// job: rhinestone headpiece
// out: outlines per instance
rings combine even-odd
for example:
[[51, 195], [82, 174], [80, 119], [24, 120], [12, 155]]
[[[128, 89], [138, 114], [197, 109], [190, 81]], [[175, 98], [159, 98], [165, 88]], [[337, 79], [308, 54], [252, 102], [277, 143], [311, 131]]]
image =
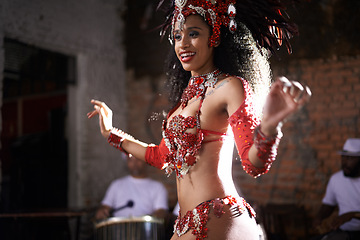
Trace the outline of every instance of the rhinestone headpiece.
[[212, 34], [209, 39], [209, 46], [214, 46], [219, 43], [220, 37], [220, 30], [221, 26], [229, 27], [230, 32], [235, 32], [237, 27], [235, 20], [236, 12], [235, 4], [237, 0], [175, 0], [175, 10], [172, 21], [172, 25], [171, 38], [173, 37], [173, 33], [176, 21], [177, 23], [178, 21], [180, 30], [182, 30], [185, 22], [186, 17], [193, 14], [197, 14], [203, 17], [204, 19], [212, 29]]

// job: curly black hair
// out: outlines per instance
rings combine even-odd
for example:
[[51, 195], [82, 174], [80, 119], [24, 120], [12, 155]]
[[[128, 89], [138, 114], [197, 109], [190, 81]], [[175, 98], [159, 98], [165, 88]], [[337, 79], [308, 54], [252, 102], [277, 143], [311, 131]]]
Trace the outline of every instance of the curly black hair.
[[[241, 77], [248, 81], [253, 90], [258, 101], [260, 96], [265, 96], [268, 91], [272, 76], [268, 60], [269, 56], [277, 50], [283, 42], [290, 54], [291, 48], [289, 40], [292, 36], [298, 34], [297, 27], [294, 23], [290, 23], [283, 13], [285, 8], [280, 0], [238, 0], [236, 3], [237, 14], [235, 20], [237, 24], [237, 29], [234, 34], [226, 27], [221, 27], [220, 41], [220, 45], [214, 49], [214, 62], [215, 66], [225, 73], [235, 76]], [[179, 102], [183, 91], [187, 86], [191, 73], [184, 70], [173, 49], [170, 50], [165, 66], [165, 70], [167, 78], [167, 87], [169, 91], [168, 99], [173, 106]], [[167, 9], [167, 18], [162, 27], [163, 35], [171, 26], [171, 22], [174, 12], [174, 4], [172, 0]]]

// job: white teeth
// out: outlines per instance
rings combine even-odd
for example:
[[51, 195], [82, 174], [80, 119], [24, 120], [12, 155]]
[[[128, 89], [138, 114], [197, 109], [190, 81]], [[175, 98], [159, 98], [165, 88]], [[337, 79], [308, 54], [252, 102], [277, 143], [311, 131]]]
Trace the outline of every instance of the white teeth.
[[184, 53], [180, 55], [182, 58], [192, 56], [196, 54], [194, 53]]

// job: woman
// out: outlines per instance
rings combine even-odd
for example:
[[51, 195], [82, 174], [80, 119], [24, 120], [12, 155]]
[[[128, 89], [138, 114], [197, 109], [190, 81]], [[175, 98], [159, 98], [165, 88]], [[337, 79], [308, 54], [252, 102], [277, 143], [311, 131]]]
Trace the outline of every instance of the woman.
[[[163, 139], [158, 146], [141, 142], [112, 126], [112, 112], [103, 102], [92, 100], [95, 110], [87, 114], [89, 118], [99, 114], [101, 132], [110, 144], [143, 160], [151, 165], [165, 170], [167, 174], [175, 173], [177, 177], [177, 186], [178, 200], [180, 207], [179, 216], [175, 223], [173, 239], [228, 239], [260, 239], [254, 218], [255, 214], [251, 207], [243, 198], [239, 197], [231, 177], [231, 158], [220, 158], [221, 153], [229, 136], [228, 129], [232, 130], [238, 151], [245, 171], [255, 177], [267, 172], [275, 159], [277, 146], [282, 135], [280, 129], [282, 122], [301, 107], [310, 97], [310, 89], [302, 87], [299, 83], [285, 80], [279, 80], [272, 84], [264, 106], [260, 123], [254, 97], [261, 95], [257, 90], [270, 79], [269, 75], [265, 49], [272, 51], [280, 45], [282, 40], [287, 41], [289, 36], [295, 32], [291, 25], [280, 15], [281, 6], [275, 1], [239, 1], [176, 0], [170, 7], [170, 15], [163, 29], [171, 28], [170, 34], [174, 47], [174, 51], [168, 62], [168, 70], [167, 74], [171, 88], [170, 100], [174, 105], [163, 124]], [[263, 28], [263, 34], [253, 32]], [[237, 76], [247, 77], [248, 81], [243, 78]], [[256, 30], [250, 32], [251, 27]]]

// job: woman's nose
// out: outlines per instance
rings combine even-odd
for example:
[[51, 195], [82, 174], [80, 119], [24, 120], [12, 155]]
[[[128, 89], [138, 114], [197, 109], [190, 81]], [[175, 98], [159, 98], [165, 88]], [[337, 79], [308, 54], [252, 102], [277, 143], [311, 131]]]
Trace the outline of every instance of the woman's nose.
[[189, 46], [189, 38], [185, 36], [180, 40], [180, 47], [184, 48]]

